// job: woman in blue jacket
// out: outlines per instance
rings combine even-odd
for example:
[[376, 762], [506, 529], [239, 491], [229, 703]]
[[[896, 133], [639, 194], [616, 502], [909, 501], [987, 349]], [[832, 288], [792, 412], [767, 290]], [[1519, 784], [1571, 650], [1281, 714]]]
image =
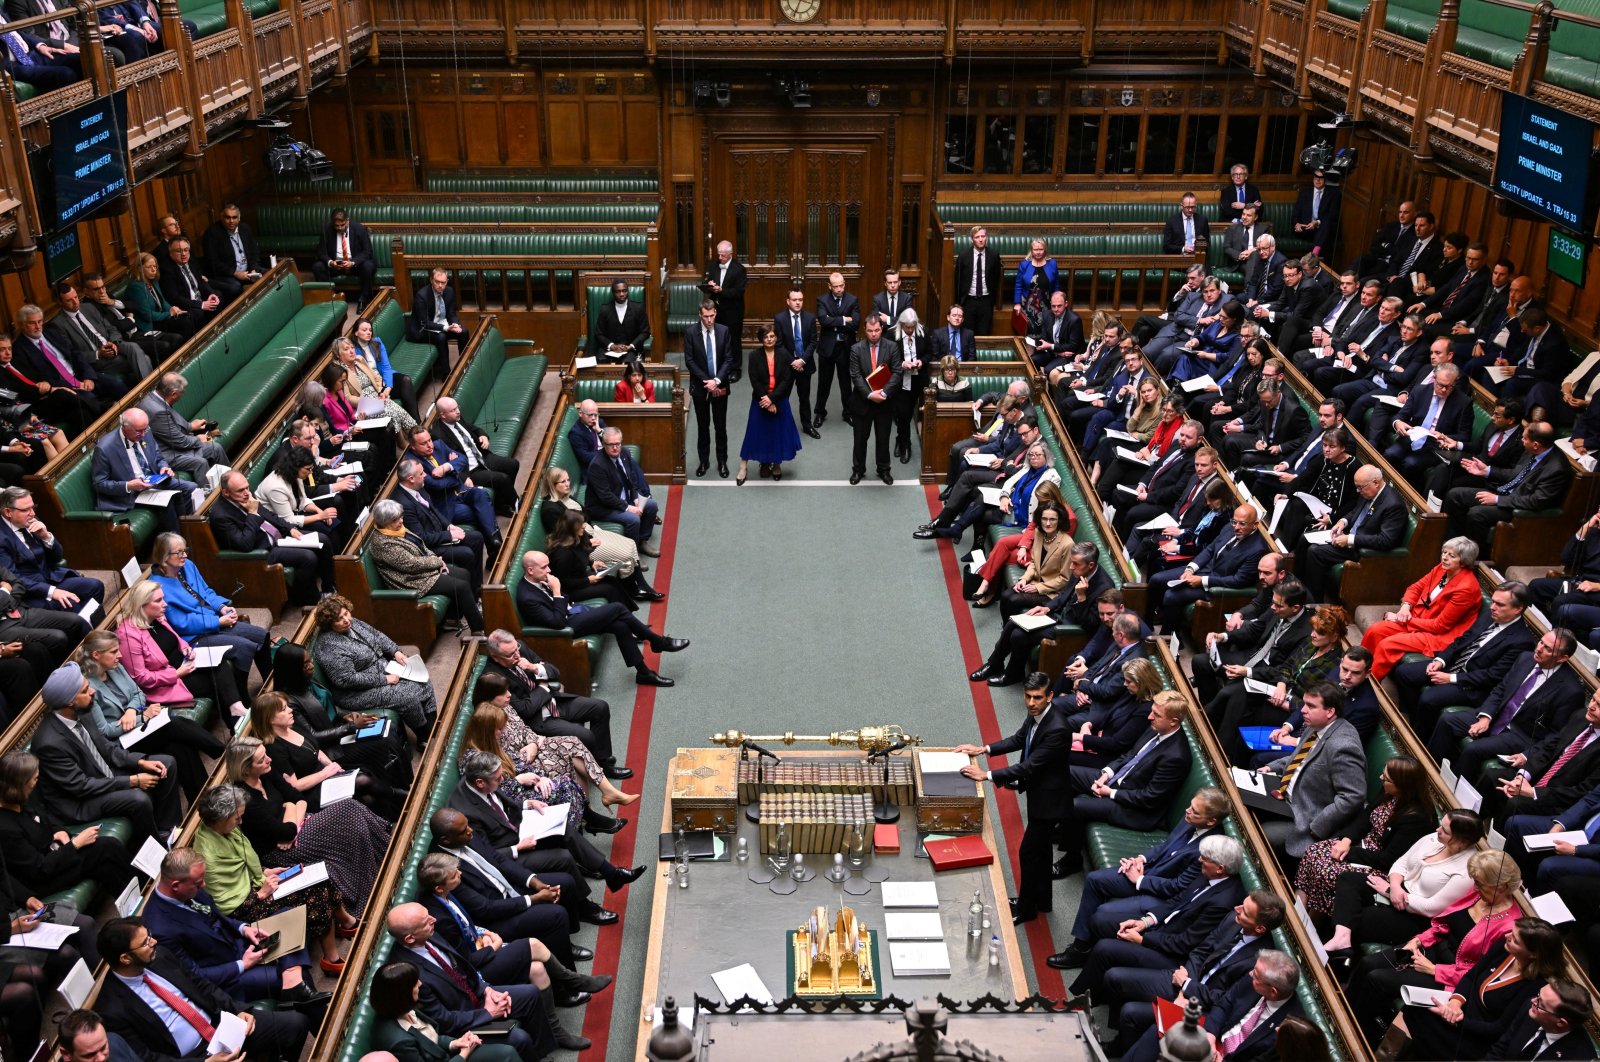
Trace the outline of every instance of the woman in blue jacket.
[[232, 650], [223, 661], [236, 671], [239, 691], [245, 691], [252, 658], [264, 681], [272, 665], [270, 634], [266, 629], [243, 621], [227, 599], [219, 595], [209, 586], [188, 554], [186, 539], [171, 532], [158, 535], [153, 548], [150, 578], [164, 589], [167, 605], [166, 620], [178, 634], [193, 646], [229, 646]]
[[408, 375], [394, 372], [384, 341], [375, 335], [371, 320], [357, 320], [352, 337], [357, 354], [381, 377], [385, 389], [417, 422], [423, 421], [418, 410], [414, 383]]

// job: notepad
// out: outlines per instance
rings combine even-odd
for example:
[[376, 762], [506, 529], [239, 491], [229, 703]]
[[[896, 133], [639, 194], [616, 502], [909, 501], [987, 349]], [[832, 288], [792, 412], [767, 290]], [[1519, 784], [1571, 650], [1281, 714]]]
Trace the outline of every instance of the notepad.
[[336, 802], [354, 797], [359, 771], [353, 770], [324, 779], [319, 788], [319, 804], [324, 808]]
[[1451, 990], [1440, 988], [1430, 988], [1412, 985], [1402, 985], [1401, 990], [1401, 999], [1404, 1004], [1425, 1007], [1431, 1007], [1439, 1005], [1447, 1001], [1452, 995]]
[[393, 660], [388, 661], [385, 666], [385, 673], [416, 682], [427, 682], [429, 677], [426, 668], [418, 657], [413, 656], [408, 658], [405, 665]]
[[943, 928], [941, 915], [935, 912], [924, 913], [900, 912], [886, 912], [884, 916], [884, 930], [888, 939], [892, 941], [915, 940], [943, 940]]
[[377, 417], [375, 418], [367, 418], [356, 421], [353, 426], [356, 430], [374, 430], [383, 428], [388, 426], [389, 422], [385, 417]]
[[570, 806], [568, 803], [548, 805], [541, 810], [527, 808], [523, 810], [520, 826], [519, 837], [524, 840], [530, 839], [539, 840], [564, 835]]
[[123, 733], [119, 738], [119, 742], [123, 748], [130, 748], [164, 727], [172, 720], [170, 710], [164, 707], [161, 711], [132, 730]]
[[220, 664], [232, 647], [228, 646], [201, 646], [193, 649], [193, 661], [197, 669], [211, 668]]
[[1242, 790], [1263, 796], [1267, 795], [1263, 777], [1253, 771], [1248, 771], [1235, 766], [1230, 768], [1230, 775], [1236, 785]]
[[973, 762], [967, 754], [956, 752], [938, 752], [922, 750], [918, 754], [918, 760], [923, 773], [957, 773]]
[[1179, 387], [1186, 392], [1193, 393], [1208, 390], [1220, 390], [1210, 376], [1202, 375], [1182, 382]]
[[328, 881], [327, 863], [319, 861], [305, 865], [300, 873], [280, 885], [273, 893], [273, 898], [278, 899], [294, 894], [304, 889]]
[[1040, 630], [1055, 625], [1056, 621], [1054, 617], [1048, 613], [1037, 615], [1032, 615], [1025, 613], [1019, 613], [1010, 617], [1010, 622], [1022, 629], [1028, 631]]
[[1137, 464], [1148, 466], [1154, 461], [1153, 457], [1148, 457], [1140, 456], [1139, 452], [1123, 447], [1117, 447], [1115, 453], [1118, 458]]
[[923, 882], [902, 882], [886, 881], [881, 884], [883, 907], [888, 908], [904, 908], [938, 910], [939, 902], [936, 883], [931, 881]]
[[965, 461], [967, 465], [980, 468], [989, 468], [993, 467], [995, 458], [991, 454], [979, 452], [965, 454]]
[[1528, 835], [1523, 836], [1523, 843], [1529, 851], [1552, 849], [1557, 842], [1564, 842], [1574, 845], [1584, 845], [1589, 843], [1586, 833], [1580, 830], [1568, 830], [1549, 833]]
[[932, 976], [949, 976], [951, 969], [948, 948], [943, 939], [936, 941], [914, 941], [890, 942], [889, 946], [891, 966], [895, 975], [899, 977]]

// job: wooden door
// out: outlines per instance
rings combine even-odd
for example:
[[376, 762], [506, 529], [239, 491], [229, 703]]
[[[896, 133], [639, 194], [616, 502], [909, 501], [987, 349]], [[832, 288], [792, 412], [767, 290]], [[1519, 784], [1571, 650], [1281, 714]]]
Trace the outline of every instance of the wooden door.
[[728, 238], [749, 271], [746, 319], [750, 324], [768, 318], [781, 307], [789, 284], [801, 282], [810, 300], [825, 291], [829, 273], [842, 272], [850, 290], [866, 297], [879, 289], [891, 233], [887, 198], [892, 185], [885, 173], [885, 135], [874, 131], [842, 133], [783, 131], [784, 123], [795, 124], [792, 114], [765, 124], [777, 132], [730, 131], [713, 133], [706, 213], [711, 229], [704, 254], [713, 261], [715, 243]]

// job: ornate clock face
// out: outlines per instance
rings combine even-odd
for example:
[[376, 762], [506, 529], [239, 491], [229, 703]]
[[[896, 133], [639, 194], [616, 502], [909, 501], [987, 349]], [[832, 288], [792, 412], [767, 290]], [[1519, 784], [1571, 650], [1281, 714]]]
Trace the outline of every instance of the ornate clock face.
[[810, 21], [820, 12], [821, 0], [779, 0], [779, 5], [783, 15], [791, 21], [798, 23]]

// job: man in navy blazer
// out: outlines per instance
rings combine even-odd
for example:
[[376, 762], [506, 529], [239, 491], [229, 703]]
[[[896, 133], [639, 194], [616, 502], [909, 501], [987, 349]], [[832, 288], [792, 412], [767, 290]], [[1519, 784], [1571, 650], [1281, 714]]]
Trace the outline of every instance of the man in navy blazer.
[[[1110, 631], [1109, 641], [1101, 642], [1101, 651], [1073, 677], [1064, 670], [1052, 685], [1053, 703], [1075, 719], [1068, 720], [1073, 730], [1094, 718], [1098, 727], [1104, 707], [1125, 695], [1122, 666], [1133, 660], [1147, 657], [1144, 640], [1149, 630], [1135, 613], [1118, 608], [1105, 629]], [[1105, 603], [1098, 600], [1097, 610]]]
[[773, 317], [773, 327], [777, 333], [779, 349], [787, 356], [795, 375], [795, 391], [799, 394], [800, 429], [811, 438], [821, 438], [812, 418], [812, 380], [816, 367], [816, 354], [818, 339], [815, 314], [804, 309], [804, 296], [802, 288], [797, 285], [791, 287], [786, 296], [786, 309], [780, 311]]
[[1486, 765], [1497, 756], [1525, 753], [1547, 736], [1562, 729], [1583, 702], [1585, 689], [1576, 672], [1566, 666], [1578, 642], [1573, 632], [1561, 627], [1544, 632], [1531, 651], [1521, 653], [1495, 688], [1472, 710], [1440, 716], [1427, 745], [1436, 762], [1449, 758], [1457, 775], [1475, 782]]
[[329, 223], [323, 228], [319, 242], [316, 259], [313, 263], [313, 274], [317, 280], [325, 282], [333, 280], [338, 276], [354, 276], [359, 280], [358, 311], [363, 310], [373, 297], [375, 262], [370, 234], [364, 225], [351, 219], [343, 208], [337, 208], [331, 214]]
[[620, 429], [608, 426], [602, 433], [602, 450], [591, 462], [586, 475], [588, 484], [584, 504], [586, 512], [592, 520], [619, 523], [624, 534], [638, 543], [640, 554], [659, 557], [659, 549], [650, 543], [658, 521], [659, 506], [640, 467], [623, 445], [623, 435]]
[[45, 333], [42, 309], [29, 303], [18, 310], [19, 331], [13, 343], [17, 368], [31, 380], [48, 385], [72, 399], [43, 396], [52, 413], [59, 411], [71, 422], [75, 434], [97, 417], [117, 396], [101, 389], [101, 377], [90, 362], [77, 351], [59, 348]]
[[[729, 478], [726, 417], [730, 386], [740, 379], [742, 373], [740, 345], [727, 327], [717, 323], [718, 305], [708, 299], [702, 303], [699, 312], [700, 323], [686, 331], [684, 341], [684, 360], [690, 376], [690, 393], [695, 415], [698, 463], [694, 475], [704, 477], [710, 465], [711, 433], [715, 431], [718, 472], [721, 478]], [[819, 394], [819, 407], [826, 398]]]
[[[1506, 851], [1514, 857], [1522, 868], [1525, 879], [1536, 879], [1541, 893], [1553, 888], [1560, 878], [1572, 876], [1600, 877], [1600, 815], [1600, 785], [1595, 785], [1565, 809], [1552, 814], [1523, 814], [1511, 816], [1505, 823]], [[1558, 842], [1552, 847], [1530, 850], [1523, 840], [1527, 836], [1579, 830], [1588, 837], [1585, 843]]]
[[591, 398], [579, 402], [576, 422], [568, 429], [567, 438], [574, 452], [577, 470], [577, 482], [570, 485], [573, 490], [586, 479], [589, 466], [601, 451], [601, 434], [607, 425], [599, 413], [597, 402]]
[[409, 457], [399, 462], [397, 470], [397, 485], [390, 497], [402, 507], [405, 528], [418, 536], [426, 546], [443, 558], [448, 564], [462, 568], [468, 573], [474, 594], [481, 593], [484, 564], [484, 538], [477, 529], [454, 524], [442, 505], [436, 503], [427, 490], [427, 475], [420, 462]]
[[1165, 220], [1163, 232], [1163, 254], [1191, 254], [1203, 249], [1210, 238], [1209, 221], [1196, 210], [1197, 199], [1193, 193], [1185, 193], [1181, 198], [1179, 211]]
[[1197, 790], [1185, 809], [1183, 819], [1172, 829], [1165, 840], [1136, 856], [1121, 860], [1118, 867], [1097, 869], [1087, 874], [1072, 931], [1073, 940], [1056, 958], [1076, 956], [1086, 960], [1092, 945], [1094, 925], [1108, 921], [1117, 924], [1144, 911], [1153, 900], [1167, 900], [1185, 891], [1199, 874], [1198, 852], [1200, 842], [1220, 829], [1220, 822], [1231, 812], [1229, 801], [1219, 788], [1207, 786]]
[[[1276, 1031], [1287, 1017], [1302, 1015], [1303, 1009], [1295, 993], [1300, 977], [1298, 963], [1286, 953], [1265, 948], [1258, 956], [1249, 976], [1241, 979], [1205, 1018], [1206, 1036], [1213, 1042], [1215, 1054], [1224, 1062], [1261, 1062], [1277, 1058]], [[1248, 1023], [1251, 1031], [1244, 1032]]]
[[1254, 183], [1249, 181], [1249, 169], [1244, 164], [1236, 163], [1230, 167], [1230, 183], [1222, 188], [1219, 195], [1220, 217], [1225, 224], [1238, 221], [1245, 207], [1253, 206], [1259, 211], [1263, 205], [1259, 189]]
[[1546, 510], [1561, 505], [1573, 476], [1572, 466], [1564, 454], [1554, 449], [1555, 431], [1547, 421], [1531, 421], [1523, 431], [1524, 455], [1513, 468], [1490, 470], [1487, 488], [1460, 487], [1450, 490], [1444, 500], [1443, 509], [1450, 518], [1449, 534], [1464, 534], [1486, 549], [1495, 525], [1502, 520], [1509, 521], [1517, 509]]
[[1212, 589], [1246, 589], [1256, 583], [1259, 561], [1267, 550], [1266, 540], [1257, 533], [1259, 515], [1254, 506], [1246, 504], [1235, 508], [1232, 519], [1232, 533], [1215, 539], [1184, 567], [1163, 570], [1149, 577], [1147, 617], [1152, 620], [1159, 615], [1166, 632], [1178, 631], [1187, 628], [1186, 610], [1192, 603], [1209, 598]]
[[1464, 263], [1459, 275], [1437, 287], [1431, 297], [1407, 307], [1409, 311], [1421, 315], [1430, 336], [1449, 335], [1453, 326], [1477, 314], [1482, 307], [1490, 286], [1490, 273], [1485, 267], [1487, 260], [1487, 248], [1482, 243], [1474, 242], [1469, 244], [1464, 253]]
[[[434, 841], [431, 848], [454, 856], [459, 860], [462, 877], [453, 894], [475, 920], [508, 938], [532, 937], [540, 940], [564, 963], [592, 960], [593, 951], [572, 943], [569, 935], [577, 929], [585, 906], [574, 878], [557, 870], [534, 873], [510, 856], [494, 848], [470, 823], [466, 815], [453, 807], [438, 809], [430, 819]], [[617, 917], [613, 914], [606, 924], [615, 923]]]
[[946, 356], [954, 356], [960, 361], [969, 361], [974, 359], [976, 351], [974, 329], [964, 327], [965, 311], [959, 302], [950, 307], [946, 326], [928, 330], [931, 354], [927, 360], [935, 367]]
[[100, 580], [82, 576], [64, 564], [64, 551], [58, 539], [36, 516], [36, 507], [32, 493], [22, 487], [10, 487], [0, 492], [0, 563], [15, 576], [15, 583], [4, 587], [28, 607], [77, 611], [84, 599], [91, 598], [104, 604], [105, 586]]
[[[96, 497], [96, 508], [103, 512], [126, 513], [137, 507], [151, 514], [163, 531], [178, 533], [178, 516], [192, 512], [191, 484], [178, 480], [155, 440], [148, 437], [149, 417], [141, 408], [133, 407], [120, 414], [118, 431], [105, 434], [96, 444], [91, 463], [91, 475]], [[176, 490], [176, 494], [164, 504], [148, 504], [137, 500], [140, 492], [152, 488]]]
[[971, 756], [999, 756], [1021, 753], [1017, 763], [991, 770], [970, 764], [960, 773], [976, 781], [990, 780], [996, 787], [1011, 788], [1028, 794], [1028, 822], [1018, 847], [1018, 895], [1011, 900], [1013, 923], [1021, 924], [1053, 909], [1051, 866], [1051, 840], [1066, 809], [1069, 797], [1066, 769], [1073, 736], [1065, 721], [1065, 714], [1053, 708], [1049, 694], [1049, 676], [1035, 671], [1025, 680], [1024, 703], [1028, 718], [1013, 735], [988, 745], [961, 744], [954, 751]]
[[1573, 982], [1558, 978], [1543, 986], [1521, 1016], [1507, 1027], [1500, 1038], [1484, 1057], [1522, 1062], [1561, 1062], [1596, 1058], [1595, 1047], [1584, 1027], [1593, 1007], [1589, 990]]
[[1536, 639], [1523, 618], [1529, 603], [1528, 586], [1520, 581], [1509, 580], [1495, 589], [1471, 627], [1429, 660], [1401, 662], [1390, 674], [1401, 706], [1417, 733], [1430, 733], [1441, 711], [1447, 707], [1479, 703], [1503, 678], [1519, 655], [1534, 646]]
[[1200, 871], [1186, 888], [1167, 900], [1152, 900], [1137, 913], [1111, 924], [1103, 909], [1090, 925], [1095, 940], [1086, 959], [1072, 954], [1064, 963], [1049, 962], [1054, 968], [1084, 968], [1069, 989], [1075, 995], [1088, 991], [1100, 996], [1106, 971], [1119, 967], [1167, 968], [1187, 957], [1240, 902], [1246, 893], [1239, 876], [1244, 852], [1238, 841], [1219, 832], [1201, 840], [1196, 858]]
[[[1391, 422], [1396, 438], [1384, 451], [1384, 456], [1391, 466], [1397, 468], [1407, 481], [1422, 490], [1429, 473], [1439, 466], [1440, 440], [1447, 440], [1464, 445], [1472, 434], [1474, 401], [1460, 379], [1460, 370], [1452, 363], [1446, 363], [1434, 370], [1432, 386], [1415, 388]], [[1429, 433], [1414, 441], [1407, 436], [1416, 427]]]
[[488, 491], [474, 484], [466, 470], [466, 458], [441, 439], [435, 438], [427, 428], [419, 424], [412, 429], [410, 445], [402, 457], [417, 461], [425, 471], [424, 482], [430, 498], [452, 522], [472, 524], [481, 532], [489, 552], [497, 552], [502, 542], [502, 537], [494, 512], [492, 499]]
[[428, 282], [419, 287], [414, 294], [411, 314], [407, 320], [408, 337], [414, 341], [431, 341], [438, 351], [438, 365], [442, 368], [448, 365], [448, 349], [451, 338], [461, 340], [465, 332], [459, 320], [457, 297], [450, 285], [447, 271], [436, 267], [430, 273]]
[[1342, 193], [1340, 187], [1327, 185], [1324, 170], [1313, 170], [1311, 185], [1300, 188], [1291, 215], [1294, 234], [1312, 242], [1312, 250], [1326, 260], [1330, 258], [1338, 236], [1338, 223], [1342, 200]]
[[1387, 484], [1381, 471], [1376, 466], [1368, 465], [1357, 470], [1354, 477], [1357, 495], [1349, 509], [1338, 516], [1331, 528], [1332, 538], [1328, 544], [1302, 545], [1303, 564], [1297, 566], [1312, 598], [1326, 601], [1330, 574], [1333, 566], [1344, 561], [1359, 559], [1363, 551], [1384, 552], [1398, 548], [1403, 542], [1406, 530], [1407, 517], [1405, 505], [1396, 489]]
[[141, 913], [146, 927], [160, 943], [181, 952], [207, 981], [222, 989], [240, 1004], [271, 998], [290, 1005], [318, 1021], [332, 994], [314, 991], [309, 977], [310, 957], [304, 947], [266, 962], [267, 949], [259, 946], [268, 935], [220, 911], [205, 887], [206, 863], [194, 848], [178, 847], [163, 856], [154, 890]]
[[387, 914], [386, 927], [394, 940], [389, 959], [410, 963], [418, 969], [421, 990], [417, 1010], [448, 1039], [460, 1036], [474, 1027], [509, 1019], [516, 1023], [504, 1040], [525, 1062], [549, 1056], [557, 1047], [546, 1018], [540, 989], [531, 984], [491, 985], [457, 949], [436, 938], [436, 921], [423, 905], [413, 902], [398, 905]]

